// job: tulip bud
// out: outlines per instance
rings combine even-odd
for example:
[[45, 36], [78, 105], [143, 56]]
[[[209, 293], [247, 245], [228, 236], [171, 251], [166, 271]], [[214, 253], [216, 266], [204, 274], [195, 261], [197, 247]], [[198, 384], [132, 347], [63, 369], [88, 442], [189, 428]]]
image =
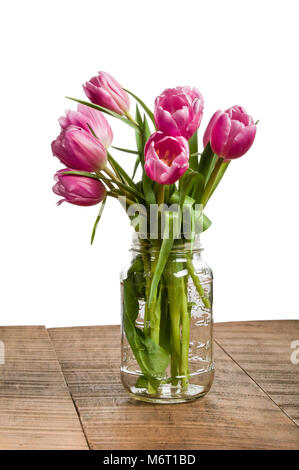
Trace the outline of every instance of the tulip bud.
[[239, 158], [247, 152], [253, 143], [256, 133], [256, 127], [252, 117], [246, 113], [245, 109], [239, 106], [234, 106], [224, 111], [218, 110], [212, 117], [204, 134], [203, 141], [205, 147], [209, 141], [214, 153], [225, 160], [229, 160]]
[[150, 137], [145, 146], [145, 163], [144, 168], [148, 176], [154, 181], [160, 184], [173, 184], [185, 173], [189, 165], [189, 149], [188, 142], [183, 136], [176, 137], [170, 136], [160, 131], [157, 131]]
[[79, 127], [71, 125], [64, 129], [58, 137], [51, 143], [52, 151], [54, 156], [58, 157], [63, 164], [73, 169], [78, 170], [92, 172], [98, 172], [105, 168], [107, 161], [107, 155], [106, 150], [102, 143], [90, 133]]
[[113, 135], [112, 130], [109, 124], [103, 114], [99, 111], [82, 104], [78, 104], [77, 111], [70, 110], [66, 111], [66, 116], [59, 117], [59, 122], [62, 129], [66, 129], [69, 125], [74, 125], [82, 128], [88, 132], [91, 133], [90, 127], [94, 133], [106, 149], [111, 145], [113, 139]]
[[154, 110], [155, 121], [158, 129], [169, 135], [176, 136], [182, 136], [189, 140], [198, 128], [201, 122], [203, 111], [203, 98], [200, 92], [196, 88], [186, 87], [178, 87], [171, 89], [167, 89], [159, 96], [155, 99], [155, 112]]
[[63, 174], [68, 171], [71, 171], [68, 167], [57, 172], [54, 178], [57, 182], [53, 187], [53, 192], [58, 195], [64, 197], [56, 204], [60, 205], [64, 201], [81, 206], [89, 206], [97, 204], [103, 200], [106, 194], [106, 189], [102, 182], [91, 177], [78, 175]]
[[121, 115], [127, 114], [130, 106], [130, 102], [128, 94], [124, 91], [119, 83], [109, 74], [105, 72], [99, 72], [97, 76], [93, 77], [87, 82], [83, 86], [85, 93], [91, 102], [111, 110]]

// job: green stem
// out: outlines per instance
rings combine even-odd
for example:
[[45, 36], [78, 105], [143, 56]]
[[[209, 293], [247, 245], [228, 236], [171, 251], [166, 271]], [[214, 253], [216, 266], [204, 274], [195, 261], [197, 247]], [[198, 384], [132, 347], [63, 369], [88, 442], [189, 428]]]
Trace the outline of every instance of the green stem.
[[[116, 193], [114, 193], [110, 191], [110, 192], [105, 193], [108, 194], [106, 195], [112, 197], [116, 199], [118, 199], [120, 195]], [[135, 204], [137, 203], [133, 201], [127, 197], [126, 198], [126, 204], [130, 206], [130, 205]], [[112, 189], [112, 190], [113, 191], [115, 188]]]
[[[152, 278], [156, 268], [157, 262], [157, 258], [154, 258], [151, 262], [149, 259], [149, 264], [147, 264], [147, 269], [151, 274], [151, 278], [146, 280], [146, 300], [147, 298], [145, 309], [145, 320], [144, 333], [150, 336], [153, 341], [157, 344], [159, 344], [160, 331], [161, 309], [161, 286], [160, 291], [158, 298], [156, 293], [150, 306], [148, 306], [148, 302], [151, 284]], [[155, 394], [156, 392], [152, 385], [148, 381], [148, 394]]]
[[159, 183], [158, 189], [157, 200], [158, 206], [162, 205], [164, 203], [165, 189], [165, 185], [160, 185]]
[[148, 336], [150, 329], [150, 322], [148, 305], [148, 301], [150, 289], [150, 279], [149, 275], [150, 271], [150, 260], [147, 251], [147, 247], [145, 242], [143, 242], [144, 247], [142, 250], [142, 254], [144, 269], [144, 274], [146, 285], [145, 291], [146, 295], [145, 309], [144, 316], [144, 334]]
[[209, 200], [214, 192], [218, 186], [227, 169], [230, 162], [231, 161], [226, 161], [228, 162], [223, 162], [213, 185], [210, 193], [208, 199]]
[[170, 328], [170, 344], [171, 366], [171, 382], [173, 386], [178, 386], [178, 377], [180, 374], [181, 348], [181, 288], [180, 290], [181, 282], [181, 278], [176, 277], [176, 274], [180, 267], [172, 260], [168, 260], [164, 273], [164, 276], [168, 294], [169, 306]]
[[116, 182], [119, 181], [121, 180], [116, 176], [112, 170], [111, 170], [106, 166], [103, 170], [112, 180]]
[[138, 123], [136, 121], [130, 114], [131, 113], [127, 113], [125, 114], [126, 116], [129, 120], [130, 121], [139, 127]]
[[[106, 181], [108, 180], [103, 178], [104, 181], [110, 189], [114, 189], [113, 184], [112, 186], [111, 182], [114, 182], [119, 188], [126, 197], [131, 197], [132, 194], [128, 191], [123, 188], [125, 185], [118, 176], [113, 173], [113, 171], [106, 166], [102, 171], [108, 175], [111, 179], [111, 181]], [[98, 174], [100, 175], [100, 171]]]
[[153, 321], [153, 324], [151, 328], [151, 337], [153, 341], [157, 344], [159, 344], [160, 332], [161, 312], [161, 303], [162, 287], [160, 284], [160, 288], [158, 297], [155, 303], [155, 307], [152, 312], [151, 317], [151, 324]]
[[190, 319], [188, 309], [187, 291], [186, 290], [185, 280], [181, 277], [181, 291], [182, 313], [182, 338], [181, 355], [180, 370], [180, 374], [182, 377], [182, 387], [185, 388], [188, 386], [189, 378], [189, 369], [188, 365], [189, 353], [190, 331]]
[[198, 292], [198, 293], [202, 300], [206, 308], [209, 309], [211, 308], [211, 305], [208, 297], [207, 297], [201, 284], [199, 278], [195, 272], [194, 267], [191, 260], [187, 260], [186, 264], [189, 273]]
[[[157, 326], [156, 316], [157, 300], [157, 293], [158, 287], [149, 307], [149, 311], [150, 329], [150, 335], [152, 339], [157, 336], [155, 334], [155, 329]], [[157, 262], [157, 258], [155, 257], [151, 262], [151, 268], [150, 266], [151, 276], [151, 282], [156, 268]], [[159, 336], [158, 338], [158, 343], [159, 341]]]
[[122, 148], [114, 146], [111, 146], [112, 148], [120, 151], [123, 152], [131, 154], [139, 155], [139, 152], [135, 150], [127, 149]]
[[179, 375], [180, 359], [181, 354], [180, 331], [180, 321], [181, 317], [180, 312], [180, 304], [178, 301], [177, 294], [178, 290], [171, 283], [167, 285], [168, 291], [169, 302], [170, 312], [170, 333], [171, 363], [171, 371], [172, 385], [177, 386], [178, 382], [177, 376]]
[[211, 191], [212, 191], [214, 183], [215, 183], [218, 173], [224, 160], [222, 160], [224, 159], [219, 157], [211, 174], [204, 191], [201, 202], [204, 208], [207, 203], [209, 199]]

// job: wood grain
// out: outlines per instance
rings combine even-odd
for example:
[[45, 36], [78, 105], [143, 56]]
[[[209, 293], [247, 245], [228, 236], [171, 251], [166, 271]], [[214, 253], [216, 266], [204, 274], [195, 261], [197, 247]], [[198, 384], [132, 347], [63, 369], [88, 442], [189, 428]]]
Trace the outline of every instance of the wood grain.
[[299, 341], [299, 321], [293, 320], [287, 321], [265, 321], [226, 323], [215, 324], [215, 339], [220, 346], [230, 355], [291, 419], [299, 425], [299, 364], [293, 364], [291, 361], [291, 354], [293, 351], [290, 344], [295, 340]]
[[52, 344], [45, 328], [38, 326], [34, 327], [0, 327], [0, 339], [5, 345], [5, 363], [0, 365], [0, 449], [89, 449], [76, 411], [68, 390]]
[[[214, 449], [295, 449], [299, 447], [299, 429], [296, 425], [242, 369], [222, 348], [216, 345], [215, 350], [216, 371], [215, 382], [209, 394], [201, 400], [186, 404], [174, 405], [152, 405], [139, 402], [130, 401], [120, 382], [119, 376], [120, 346], [119, 327], [95, 327], [67, 328], [48, 330], [56, 350], [63, 372], [79, 413], [89, 444], [92, 449]], [[216, 326], [216, 336], [219, 337], [219, 328]]]

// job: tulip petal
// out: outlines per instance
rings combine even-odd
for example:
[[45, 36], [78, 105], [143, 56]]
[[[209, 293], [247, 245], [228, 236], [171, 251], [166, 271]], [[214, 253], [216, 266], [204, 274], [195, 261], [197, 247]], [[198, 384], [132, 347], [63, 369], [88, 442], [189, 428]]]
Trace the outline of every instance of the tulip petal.
[[54, 155], [58, 157], [63, 164], [73, 169], [91, 172], [99, 171], [105, 167], [107, 162], [107, 155], [106, 150], [102, 143], [90, 133], [81, 128], [71, 125], [61, 132], [57, 139], [52, 144], [52, 151]]
[[226, 144], [229, 136], [231, 125], [231, 120], [227, 114], [224, 113], [219, 116], [214, 125], [211, 132], [210, 142], [213, 152], [220, 156], [224, 147]]
[[219, 110], [215, 112], [211, 118], [207, 127], [204, 134], [203, 139], [203, 144], [205, 148], [206, 146], [210, 140], [211, 134], [211, 132], [215, 123], [221, 114], [223, 114], [223, 110]]
[[104, 85], [111, 95], [119, 107], [122, 111], [122, 112], [126, 112], [128, 110], [129, 104], [129, 98], [127, 94], [122, 88], [120, 84], [109, 74], [104, 72], [99, 72], [99, 74], [101, 78], [102, 85]]
[[180, 135], [180, 131], [170, 112], [164, 109], [159, 107], [159, 108], [155, 110], [155, 120], [158, 128], [163, 132], [164, 132], [169, 135], [176, 136]]
[[205, 148], [209, 141], [210, 141], [213, 152], [227, 161], [244, 155], [250, 148], [254, 140], [256, 132], [256, 127], [252, 117], [246, 113], [246, 110], [240, 106], [234, 106], [223, 112], [218, 110], [212, 117], [205, 132], [203, 140]]
[[172, 136], [182, 136], [187, 139], [191, 138], [198, 128], [201, 121], [203, 110], [203, 100], [202, 96], [196, 88], [192, 88], [185, 86], [187, 87], [179, 87], [164, 90], [162, 94], [155, 99], [155, 111], [154, 113], [155, 119], [158, 129]]
[[235, 136], [229, 143], [225, 151], [224, 157], [227, 159], [233, 159], [238, 158], [245, 154], [249, 149], [252, 145], [255, 138], [256, 132], [256, 125], [250, 125], [240, 130]]
[[92, 128], [97, 137], [106, 148], [110, 146], [113, 140], [113, 133], [111, 128], [108, 122], [102, 113], [99, 111], [79, 103], [77, 108], [78, 110], [76, 114], [80, 115], [81, 121], [86, 126], [86, 130], [90, 131], [89, 126]]
[[109, 74], [105, 72], [99, 72], [98, 76], [91, 78], [83, 87], [84, 90], [89, 99], [94, 103], [98, 105], [106, 108], [113, 111], [118, 114], [122, 115], [128, 113], [130, 105], [130, 100], [128, 94], [124, 91], [119, 83]]
[[188, 168], [189, 162], [189, 149], [188, 142], [183, 136], [176, 137], [170, 136], [160, 131], [156, 131], [149, 139], [145, 147], [145, 171], [149, 178], [160, 184], [173, 184], [183, 175]]
[[68, 168], [60, 170], [56, 173], [55, 178], [57, 182], [52, 188], [54, 193], [64, 198], [57, 202], [58, 205], [65, 201], [76, 205], [85, 206], [89, 206], [97, 204], [103, 200], [106, 195], [106, 189], [102, 182], [101, 182], [96, 179], [85, 176], [77, 175], [65, 174]]
[[188, 122], [190, 119], [189, 111], [187, 107], [186, 107], [179, 109], [172, 114], [172, 117], [176, 123], [178, 129], [187, 127], [188, 123]]

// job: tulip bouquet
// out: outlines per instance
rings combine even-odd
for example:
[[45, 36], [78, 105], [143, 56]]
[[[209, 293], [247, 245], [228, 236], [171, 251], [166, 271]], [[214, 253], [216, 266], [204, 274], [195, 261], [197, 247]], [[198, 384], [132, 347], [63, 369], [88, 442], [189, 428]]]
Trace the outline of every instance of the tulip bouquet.
[[[78, 103], [76, 111], [67, 111], [65, 116], [60, 118], [61, 133], [52, 143], [52, 151], [65, 167], [56, 173], [53, 192], [62, 197], [58, 204], [64, 201], [77, 205], [88, 206], [102, 203], [92, 231], [92, 242], [107, 199], [111, 197], [119, 199], [137, 234], [140, 249], [126, 272], [122, 282], [123, 296], [123, 321], [124, 335], [138, 367], [138, 377], [131, 390], [143, 389], [150, 396], [158, 396], [163, 384], [168, 384], [182, 391], [188, 389], [190, 372], [189, 362], [190, 321], [192, 305], [188, 296], [188, 283], [186, 279], [191, 279], [203, 309], [211, 310], [211, 301], [192, 262], [192, 257], [189, 253], [198, 233], [207, 229], [212, 223], [204, 213], [205, 208], [232, 160], [239, 158], [249, 150], [255, 138], [256, 126], [251, 116], [241, 106], [234, 106], [224, 111], [215, 111], [203, 135], [203, 150], [199, 153], [197, 132], [203, 116], [203, 97], [197, 89], [185, 86], [165, 90], [155, 101], [154, 113], [138, 96], [123, 88], [109, 73], [100, 72], [82, 87], [90, 101], [70, 98]], [[136, 134], [136, 149], [112, 147], [113, 134], [104, 114], [122, 121]], [[136, 158], [132, 176], [112, 156], [114, 149], [127, 154], [127, 158]], [[172, 263], [172, 250], [188, 241], [189, 250], [176, 263]], [[136, 102], [136, 111], [134, 117], [129, 113], [130, 103], [129, 94]], [[140, 302], [143, 302], [143, 309], [140, 315]]]

